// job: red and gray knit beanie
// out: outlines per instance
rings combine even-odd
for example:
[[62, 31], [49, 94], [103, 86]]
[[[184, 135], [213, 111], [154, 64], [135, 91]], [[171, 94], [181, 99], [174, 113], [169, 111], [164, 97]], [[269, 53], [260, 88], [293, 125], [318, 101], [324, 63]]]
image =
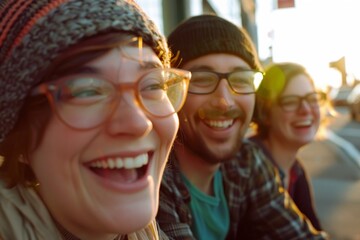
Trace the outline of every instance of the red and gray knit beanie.
[[222, 18], [215, 15], [198, 15], [190, 18], [179, 24], [171, 33], [168, 37], [168, 44], [173, 54], [172, 65], [176, 67], [181, 67], [187, 62], [194, 59], [208, 54], [217, 53], [226, 53], [235, 55], [241, 58], [248, 63], [250, 67], [257, 70], [261, 69], [258, 57], [252, 41], [247, 33], [244, 29], [238, 27], [234, 24]]
[[138, 6], [131, 0], [1, 0], [0, 5], [0, 142], [4, 140], [15, 124], [24, 101], [33, 87], [39, 84], [44, 73], [52, 61], [62, 52], [73, 45], [88, 37], [103, 33], [114, 32], [126, 32], [143, 38], [144, 42], [151, 47], [166, 64], [168, 53], [167, 45], [162, 35], [154, 24]]

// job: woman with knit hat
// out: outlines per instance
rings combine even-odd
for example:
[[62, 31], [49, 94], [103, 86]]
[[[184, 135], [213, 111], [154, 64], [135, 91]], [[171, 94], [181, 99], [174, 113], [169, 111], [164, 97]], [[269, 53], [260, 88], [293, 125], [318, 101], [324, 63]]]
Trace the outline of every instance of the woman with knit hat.
[[0, 153], [1, 157], [0, 178], [0, 239], [8, 240], [49, 239], [159, 239], [157, 228], [154, 218], [158, 208], [158, 194], [160, 182], [168, 155], [178, 128], [178, 118], [176, 113], [182, 106], [187, 90], [190, 72], [169, 67], [169, 51], [163, 37], [151, 21], [133, 1], [118, 0], [9, 0], [0, 3]]
[[162, 230], [169, 236], [177, 240], [186, 239], [208, 240], [233, 239], [284, 239], [325, 239], [325, 233], [315, 231], [304, 216], [300, 214], [286, 192], [280, 184], [278, 176], [271, 164], [254, 144], [244, 140], [254, 111], [256, 86], [262, 79], [262, 74], [256, 51], [247, 33], [229, 21], [214, 15], [202, 15], [189, 18], [176, 27], [168, 37], [168, 44], [173, 53], [172, 65], [192, 72], [186, 103], [179, 113], [180, 130], [163, 177], [160, 192], [160, 204], [157, 220]]

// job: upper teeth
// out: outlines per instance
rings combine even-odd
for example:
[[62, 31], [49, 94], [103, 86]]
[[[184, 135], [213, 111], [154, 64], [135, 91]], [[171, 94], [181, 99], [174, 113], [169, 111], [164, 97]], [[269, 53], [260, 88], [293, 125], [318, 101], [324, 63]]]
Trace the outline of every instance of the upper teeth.
[[91, 163], [90, 166], [95, 168], [114, 169], [122, 169], [120, 168], [130, 169], [142, 167], [142, 166], [147, 164], [148, 162], [148, 154], [142, 154], [135, 157], [129, 157], [123, 158], [119, 157], [113, 158], [109, 158], [96, 161]]
[[312, 123], [311, 120], [303, 120], [305, 121], [300, 121], [295, 124], [297, 126], [307, 126], [311, 124]]
[[230, 120], [208, 120], [207, 123], [209, 125], [212, 127], [222, 128], [226, 128], [232, 125], [233, 124], [233, 120], [232, 119]]

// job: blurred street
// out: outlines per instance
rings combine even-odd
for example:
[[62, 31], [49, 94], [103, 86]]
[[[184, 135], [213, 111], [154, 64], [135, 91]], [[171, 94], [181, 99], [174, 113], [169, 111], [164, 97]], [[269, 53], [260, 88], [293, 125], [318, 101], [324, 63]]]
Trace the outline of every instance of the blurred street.
[[299, 155], [309, 174], [313, 185], [316, 208], [323, 227], [330, 235], [331, 239], [340, 240], [360, 240], [360, 122], [351, 121], [347, 110], [344, 106], [343, 108], [337, 108], [339, 115], [331, 119], [330, 124], [325, 133], [325, 139], [315, 141], [300, 150]]

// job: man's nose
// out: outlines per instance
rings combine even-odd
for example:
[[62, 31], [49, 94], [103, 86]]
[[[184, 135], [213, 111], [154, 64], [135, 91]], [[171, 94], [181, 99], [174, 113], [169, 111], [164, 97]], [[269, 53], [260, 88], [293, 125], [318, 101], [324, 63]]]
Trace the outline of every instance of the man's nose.
[[227, 80], [228, 79], [222, 78], [224, 79], [221, 79], [218, 86], [214, 93], [216, 97], [214, 100], [214, 105], [221, 109], [225, 110], [229, 109], [233, 104], [234, 106], [234, 94], [235, 94], [231, 88]]

